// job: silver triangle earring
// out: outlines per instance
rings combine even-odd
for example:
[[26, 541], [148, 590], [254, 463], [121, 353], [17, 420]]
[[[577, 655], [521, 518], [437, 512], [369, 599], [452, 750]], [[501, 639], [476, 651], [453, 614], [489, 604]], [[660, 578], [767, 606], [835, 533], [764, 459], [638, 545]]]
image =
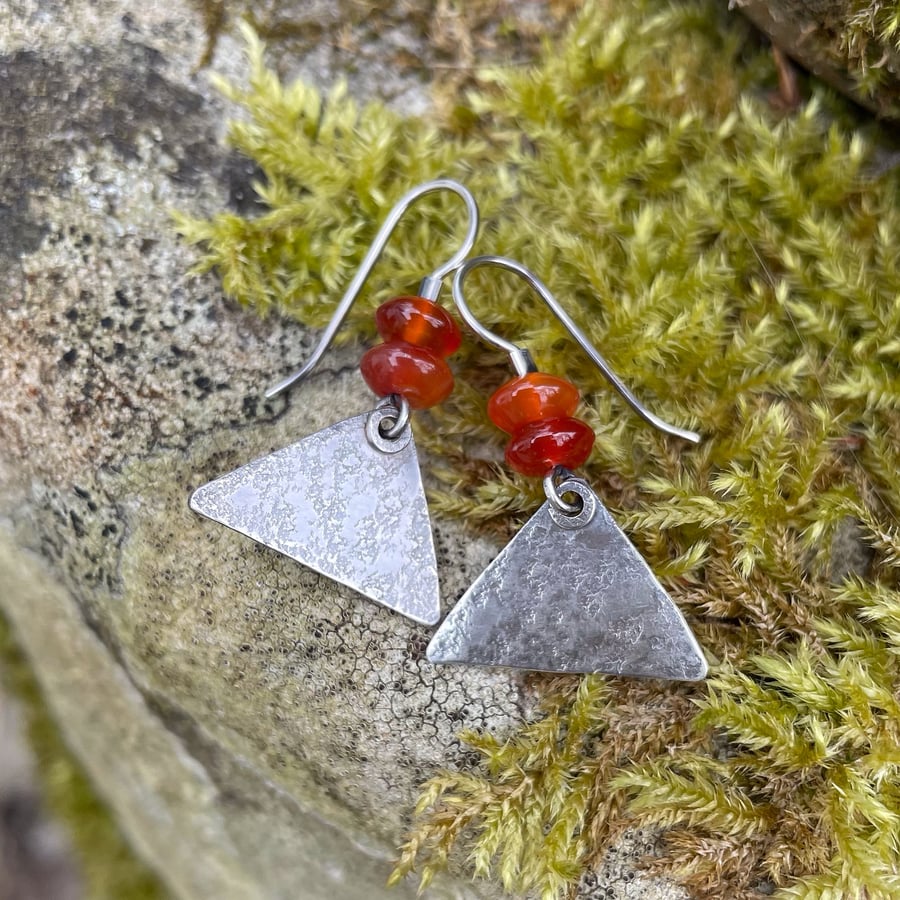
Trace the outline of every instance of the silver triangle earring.
[[445, 277], [459, 267], [474, 244], [480, 218], [476, 202], [466, 187], [447, 178], [421, 184], [404, 195], [389, 213], [308, 361], [300, 370], [266, 391], [270, 399], [309, 376], [327, 350], [400, 219], [415, 200], [437, 191], [451, 191], [464, 201], [468, 217], [467, 231], [458, 252], [422, 280], [417, 296], [397, 297], [378, 308], [375, 322], [384, 341], [364, 354], [360, 367], [367, 383], [381, 399], [372, 410], [336, 424], [245, 465], [198, 488], [189, 499], [192, 510], [225, 525], [418, 622], [431, 625], [440, 620], [439, 589], [435, 551], [415, 444], [409, 421], [411, 408], [426, 408], [444, 400], [453, 388], [453, 378], [445, 359], [458, 348], [461, 338], [454, 320], [436, 303]]
[[460, 663], [565, 673], [592, 673], [691, 681], [703, 679], [708, 669], [703, 653], [682, 614], [586, 481], [569, 471], [587, 460], [595, 437], [589, 426], [572, 416], [578, 402], [578, 390], [567, 381], [538, 372], [528, 350], [506, 341], [483, 326], [470, 310], [462, 289], [467, 275], [481, 266], [499, 267], [520, 275], [538, 294], [639, 417], [664, 432], [697, 444], [700, 435], [668, 424], [642, 406], [541, 281], [521, 263], [494, 255], [470, 259], [457, 272], [452, 285], [454, 301], [463, 320], [479, 337], [508, 354], [517, 377], [498, 388], [487, 409], [493, 422], [513, 436], [505, 454], [508, 463], [522, 474], [542, 477], [547, 500], [453, 607], [427, 647], [427, 658], [434, 664]]

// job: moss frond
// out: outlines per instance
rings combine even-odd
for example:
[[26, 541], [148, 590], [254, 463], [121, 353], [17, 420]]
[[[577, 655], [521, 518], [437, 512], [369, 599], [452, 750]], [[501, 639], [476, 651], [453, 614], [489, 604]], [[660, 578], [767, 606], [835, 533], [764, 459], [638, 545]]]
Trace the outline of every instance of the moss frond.
[[864, 72], [873, 65], [877, 68], [884, 64], [884, 58], [879, 63], [878, 54], [885, 46], [900, 51], [900, 5], [894, 0], [855, 0], [850, 6], [842, 39], [842, 44], [850, 57], [859, 60]]
[[605, 730], [599, 712], [604, 689], [599, 677], [584, 678], [569, 703], [530, 725], [513, 739], [501, 743], [491, 735], [464, 732], [460, 739], [479, 754], [482, 778], [467, 773], [443, 774], [425, 784], [416, 812], [428, 822], [405, 843], [391, 878], [393, 884], [415, 870], [417, 858], [424, 856], [428, 860], [421, 870], [420, 885], [424, 890], [437, 867], [444, 867], [455, 844], [465, 835], [470, 841], [469, 859], [478, 878], [496, 877], [508, 892], [536, 891], [543, 900], [555, 898], [578, 876], [587, 847], [584, 834], [594, 778], [593, 766], [585, 750]]
[[[893, 897], [897, 889], [896, 861], [900, 840], [900, 794], [895, 786], [900, 756], [900, 711], [897, 700], [900, 672], [888, 649], [857, 623], [842, 629], [829, 622], [827, 641], [840, 650], [815, 650], [803, 642], [789, 653], [752, 658], [742, 671], [722, 665], [712, 683], [694, 725], [714, 729], [728, 739], [729, 753], [723, 758], [681, 754], [643, 766], [627, 768], [615, 782], [634, 793], [633, 809], [644, 819], [678, 830], [683, 848], [692, 848], [694, 839], [751, 844], [758, 841], [788, 845], [797, 862], [810, 866], [810, 852], [816, 864], [798, 884], [785, 877], [791, 868], [773, 854], [731, 854], [727, 858], [742, 868], [731, 872], [730, 880], [745, 889], [755, 882], [770, 881], [780, 888], [777, 898], [816, 896], [815, 889], [844, 891], [833, 896]], [[671, 872], [684, 875], [696, 887], [690, 859], [681, 851], [668, 865]], [[719, 879], [728, 870], [723, 856]], [[862, 632], [866, 639], [846, 641]], [[807, 842], [805, 850], [797, 841], [800, 836]]]

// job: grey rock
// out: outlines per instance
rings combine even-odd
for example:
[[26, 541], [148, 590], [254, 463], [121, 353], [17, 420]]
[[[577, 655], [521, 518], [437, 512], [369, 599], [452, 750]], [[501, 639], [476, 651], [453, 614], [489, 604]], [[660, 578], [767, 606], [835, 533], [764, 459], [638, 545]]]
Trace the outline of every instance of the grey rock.
[[[304, 357], [314, 337], [295, 323], [258, 317], [222, 300], [213, 278], [189, 279], [192, 254], [177, 242], [169, 215], [173, 207], [198, 214], [252, 204], [252, 167], [222, 149], [223, 106], [194, 68], [206, 41], [199, 18], [188, 6], [107, 0], [15, 0], [0, 11], [0, 605], [28, 651], [55, 717], [137, 850], [183, 898], [367, 898], [415, 896], [412, 883], [388, 893], [383, 886], [421, 779], [464, 758], [454, 735], [463, 727], [509, 730], [522, 720], [527, 704], [520, 682], [508, 673], [431, 667], [423, 656], [430, 632], [189, 511], [186, 501], [194, 487], [234, 467], [372, 406], [356, 370], [357, 348], [341, 350], [289, 401], [263, 402], [261, 389]], [[444, 598], [457, 598], [498, 549], [457, 523], [437, 520], [435, 537]], [[491, 897], [492, 889], [449, 877], [428, 892], [435, 898]], [[215, 67], [241, 77], [233, 40], [221, 41]], [[682, 895], [648, 880], [648, 897]], [[422, 87], [412, 80], [393, 97], [413, 96]]]
[[[43, 809], [32, 758], [27, 744], [24, 719], [17, 703], [0, 687], [0, 900], [44, 900], [49, 897], [59, 900], [79, 900], [83, 893], [81, 882], [66, 835], [60, 825], [50, 820]], [[0, 679], [4, 675], [0, 666]]]

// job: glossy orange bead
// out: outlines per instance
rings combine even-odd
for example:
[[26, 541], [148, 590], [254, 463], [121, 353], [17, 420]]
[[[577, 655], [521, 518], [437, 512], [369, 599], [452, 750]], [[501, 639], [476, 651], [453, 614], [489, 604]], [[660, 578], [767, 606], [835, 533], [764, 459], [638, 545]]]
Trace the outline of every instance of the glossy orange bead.
[[513, 469], [527, 476], [543, 477], [558, 465], [571, 469], [577, 468], [588, 459], [595, 439], [594, 431], [585, 423], [572, 417], [564, 417], [541, 420], [527, 424], [515, 433], [506, 450], [506, 461]]
[[563, 418], [571, 416], [577, 407], [579, 400], [578, 390], [568, 381], [544, 373], [536, 372], [518, 377], [501, 386], [490, 398], [488, 406], [488, 416], [495, 425], [507, 433], [514, 434], [526, 424], [550, 418]]
[[421, 409], [433, 406], [443, 401], [451, 393], [454, 381], [452, 373], [444, 360], [426, 348], [400, 341], [389, 341], [374, 347], [365, 353], [359, 366], [364, 379], [373, 392], [380, 396], [396, 393], [404, 397], [412, 408]]
[[376, 312], [375, 319], [378, 332], [385, 341], [398, 340], [429, 349], [438, 356], [447, 357], [457, 351], [461, 343], [461, 333], [455, 322], [445, 310], [433, 302], [422, 297], [404, 296], [383, 303]]

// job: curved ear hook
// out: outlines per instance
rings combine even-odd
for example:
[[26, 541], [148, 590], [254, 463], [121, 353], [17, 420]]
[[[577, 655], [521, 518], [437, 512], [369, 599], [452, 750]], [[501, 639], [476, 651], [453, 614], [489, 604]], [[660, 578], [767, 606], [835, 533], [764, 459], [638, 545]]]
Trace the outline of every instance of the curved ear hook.
[[452, 286], [453, 299], [462, 318], [471, 329], [487, 343], [507, 353], [516, 372], [519, 376], [538, 370], [528, 350], [517, 346], [490, 331], [474, 316], [465, 299], [463, 292], [463, 284], [468, 274], [476, 268], [487, 266], [498, 267], [515, 273], [524, 279], [546, 304], [572, 337], [576, 341], [628, 404], [644, 421], [663, 432], [697, 444], [701, 439], [699, 434], [667, 423], [645, 408], [626, 385], [618, 377], [601, 354], [563, 308], [543, 282], [525, 266], [511, 259], [499, 256], [485, 255], [470, 259], [457, 270]]
[[296, 372], [268, 389], [265, 393], [265, 399], [271, 399], [303, 379], [312, 372], [330, 345], [401, 218], [414, 202], [425, 195], [446, 189], [456, 194], [464, 201], [468, 214], [468, 229], [459, 250], [445, 263], [434, 270], [421, 281], [418, 295], [430, 300], [436, 300], [440, 294], [443, 278], [459, 266], [473, 247], [479, 224], [479, 211], [474, 197], [462, 184], [450, 179], [436, 179], [422, 184], [410, 190], [395, 204], [382, 225], [354, 277], [338, 305], [332, 318], [307, 362]]

